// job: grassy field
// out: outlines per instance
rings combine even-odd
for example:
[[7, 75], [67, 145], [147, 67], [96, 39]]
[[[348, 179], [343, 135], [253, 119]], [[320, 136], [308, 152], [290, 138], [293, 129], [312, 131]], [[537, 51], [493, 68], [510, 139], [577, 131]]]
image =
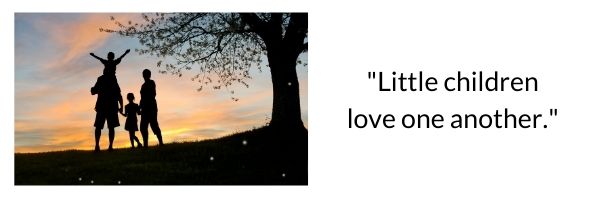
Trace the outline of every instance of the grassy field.
[[293, 131], [278, 131], [268, 127], [261, 128], [234, 134], [222, 138], [197, 142], [173, 143], [160, 147], [151, 147], [147, 149], [116, 149], [112, 152], [104, 151], [98, 152], [78, 150], [61, 151], [57, 152], [15, 154], [15, 185], [163, 185], [308, 185], [308, 134], [306, 129]]

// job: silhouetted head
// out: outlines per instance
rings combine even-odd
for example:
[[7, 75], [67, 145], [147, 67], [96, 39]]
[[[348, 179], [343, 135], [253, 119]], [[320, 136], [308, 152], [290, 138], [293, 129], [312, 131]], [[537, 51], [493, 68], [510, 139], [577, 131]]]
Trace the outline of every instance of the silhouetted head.
[[150, 79], [151, 75], [151, 71], [147, 69], [144, 69], [143, 72], [143, 76], [145, 80], [146, 80]]
[[114, 60], [115, 55], [114, 54], [113, 52], [109, 52], [107, 56], [107, 59], [110, 60]]
[[127, 99], [129, 102], [133, 102], [134, 98], [134, 94], [132, 93], [128, 93], [127, 95]]

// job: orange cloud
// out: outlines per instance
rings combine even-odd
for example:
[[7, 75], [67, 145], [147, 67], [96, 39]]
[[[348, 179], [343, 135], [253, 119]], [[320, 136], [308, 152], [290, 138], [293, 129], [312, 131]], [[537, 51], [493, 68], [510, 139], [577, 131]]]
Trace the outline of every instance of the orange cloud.
[[[56, 22], [49, 23], [45, 21], [40, 21], [35, 24], [39, 29], [47, 31], [50, 35], [50, 39], [54, 40], [59, 46], [55, 48], [60, 49], [65, 49], [64, 54], [46, 65], [47, 68], [55, 69], [64, 66], [68, 63], [81, 56], [90, 53], [91, 50], [96, 49], [105, 43], [112, 34], [98, 31], [100, 27], [107, 28], [114, 28], [117, 26], [110, 19], [108, 14], [88, 14], [76, 23], [68, 23], [56, 24]], [[132, 13], [130, 14], [114, 14], [115, 19], [123, 21], [139, 18], [140, 13]]]

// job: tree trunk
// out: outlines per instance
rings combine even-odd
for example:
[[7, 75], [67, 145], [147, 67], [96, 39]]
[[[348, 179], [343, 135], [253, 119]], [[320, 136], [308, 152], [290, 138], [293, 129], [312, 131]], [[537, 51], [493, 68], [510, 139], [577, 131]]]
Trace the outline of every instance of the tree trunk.
[[[304, 127], [301, 117], [298, 76], [296, 72], [296, 62], [298, 55], [295, 55], [284, 48], [273, 47], [272, 49], [268, 50], [267, 56], [268, 58], [271, 74], [273, 89], [273, 100], [272, 115], [270, 125], [273, 127], [282, 127], [287, 129], [298, 128], [304, 128]], [[274, 45], [280, 47], [280, 45]]]
[[282, 39], [282, 34], [284, 33], [282, 25], [283, 21], [281, 13], [272, 13], [270, 21], [262, 21], [256, 14], [246, 13], [241, 13], [240, 15], [243, 21], [249, 25], [263, 40], [267, 49], [267, 56], [271, 73], [273, 89], [273, 101], [272, 114], [270, 126], [277, 129], [288, 130], [306, 130], [301, 118], [299, 90], [299, 85], [296, 70], [296, 61], [299, 55], [304, 49], [304, 39], [306, 38], [308, 17], [307, 13], [294, 13], [290, 14], [289, 24]]

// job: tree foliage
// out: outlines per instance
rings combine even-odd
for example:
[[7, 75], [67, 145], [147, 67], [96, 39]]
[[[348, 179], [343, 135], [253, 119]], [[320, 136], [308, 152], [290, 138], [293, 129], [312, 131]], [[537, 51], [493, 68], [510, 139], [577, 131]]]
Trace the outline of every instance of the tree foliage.
[[[143, 21], [139, 22], [129, 21], [125, 23], [111, 17], [119, 29], [111, 29], [101, 28], [100, 31], [118, 34], [124, 36], [138, 38], [142, 48], [135, 50], [140, 53], [158, 57], [160, 59], [157, 63], [161, 73], [170, 73], [181, 77], [184, 70], [196, 72], [192, 80], [201, 83], [199, 91], [208, 86], [217, 89], [226, 88], [233, 93], [228, 87], [233, 84], [238, 83], [248, 87], [246, 80], [251, 78], [249, 71], [253, 66], [262, 71], [261, 65], [266, 54], [266, 47], [264, 42], [252, 27], [243, 21], [240, 13], [155, 13], [153, 14], [141, 14]], [[290, 20], [290, 14], [284, 14], [258, 13], [256, 18], [267, 22], [275, 20], [280, 21], [283, 38]]]

